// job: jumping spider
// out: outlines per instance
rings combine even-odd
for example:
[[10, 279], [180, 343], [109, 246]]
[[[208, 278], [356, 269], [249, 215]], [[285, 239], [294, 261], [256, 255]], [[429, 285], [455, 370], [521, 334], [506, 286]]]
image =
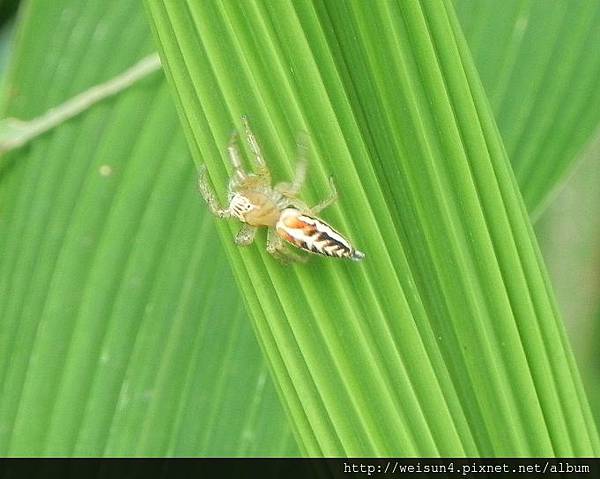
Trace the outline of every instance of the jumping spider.
[[242, 167], [242, 159], [238, 145], [238, 134], [234, 131], [227, 149], [229, 158], [233, 166], [233, 174], [229, 182], [229, 204], [227, 208], [222, 208], [207, 175], [206, 166], [201, 168], [198, 181], [199, 189], [211, 212], [219, 218], [237, 217], [244, 224], [235, 239], [236, 244], [246, 246], [253, 242], [258, 227], [268, 227], [267, 251], [283, 263], [294, 261], [305, 261], [305, 258], [287, 249], [283, 240], [305, 251], [331, 257], [361, 260], [365, 255], [353, 247], [349, 241], [325, 222], [314, 216], [337, 200], [337, 192], [331, 180], [332, 195], [311, 208], [297, 198], [305, 179], [306, 167], [305, 142], [299, 142], [299, 158], [293, 183], [281, 182], [272, 187], [270, 172], [263, 157], [260, 147], [246, 117], [241, 117], [252, 156], [251, 157], [255, 172], [250, 174]]

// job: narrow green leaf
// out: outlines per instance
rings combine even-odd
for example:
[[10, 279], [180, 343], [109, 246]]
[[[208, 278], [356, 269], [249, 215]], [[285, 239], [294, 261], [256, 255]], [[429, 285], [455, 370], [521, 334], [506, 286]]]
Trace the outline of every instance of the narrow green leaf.
[[[0, 451], [0, 455], [275, 455], [298, 454], [241, 303], [212, 222], [197, 198], [194, 170], [164, 78], [158, 72], [121, 95], [97, 105], [0, 160]], [[4, 115], [28, 120], [96, 85], [117, 76], [154, 49], [142, 4], [134, 0], [84, 3], [77, 0], [33, 0], [23, 13], [7, 85]]]
[[232, 237], [239, 225], [220, 223], [220, 231], [281, 395], [304, 449], [311, 455], [588, 455], [598, 451], [598, 439], [516, 183], [464, 39], [449, 3], [367, 2], [166, 2], [147, 0], [167, 70], [179, 99], [179, 108], [196, 162], [205, 162], [223, 200], [228, 177], [225, 146], [242, 113], [249, 115], [276, 179], [287, 180], [293, 171], [294, 139], [299, 130], [309, 131], [314, 149], [305, 195], [311, 203], [327, 194], [327, 175], [334, 173], [341, 194], [339, 203], [324, 216], [348, 235], [368, 256], [362, 264], [352, 264], [315, 259], [309, 264], [284, 268], [265, 252], [263, 238], [247, 250], [234, 247]]

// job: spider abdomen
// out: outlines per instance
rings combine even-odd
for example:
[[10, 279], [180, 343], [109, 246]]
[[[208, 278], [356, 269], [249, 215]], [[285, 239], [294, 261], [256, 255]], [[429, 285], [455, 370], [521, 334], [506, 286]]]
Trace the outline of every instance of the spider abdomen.
[[365, 257], [363, 253], [355, 249], [347, 239], [325, 222], [315, 217], [304, 214], [294, 208], [287, 208], [282, 211], [279, 219], [276, 225], [276, 229], [279, 236], [295, 246], [301, 249], [309, 252], [331, 257], [344, 258], [355, 260], [359, 260]]

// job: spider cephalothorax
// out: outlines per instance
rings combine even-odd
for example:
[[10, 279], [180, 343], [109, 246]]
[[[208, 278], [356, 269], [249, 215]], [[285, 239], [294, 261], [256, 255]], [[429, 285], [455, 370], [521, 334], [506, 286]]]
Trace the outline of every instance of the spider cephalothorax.
[[199, 177], [199, 188], [212, 213], [221, 218], [235, 217], [245, 224], [235, 238], [237, 245], [248, 245], [252, 243], [258, 227], [268, 227], [267, 251], [283, 262], [295, 261], [303, 261], [304, 258], [285, 248], [283, 240], [305, 251], [332, 257], [360, 260], [364, 257], [363, 253], [355, 249], [347, 239], [325, 222], [314, 216], [337, 200], [337, 192], [331, 181], [332, 193], [329, 198], [310, 208], [297, 197], [305, 178], [306, 162], [303, 143], [299, 145], [300, 157], [293, 182], [271, 185], [271, 175], [262, 155], [260, 148], [246, 118], [242, 119], [252, 155], [255, 172], [249, 173], [243, 169], [241, 156], [237, 143], [237, 132], [233, 135], [228, 147], [228, 155], [234, 169], [229, 185], [229, 204], [227, 208], [222, 208], [208, 179], [205, 167], [201, 169]]

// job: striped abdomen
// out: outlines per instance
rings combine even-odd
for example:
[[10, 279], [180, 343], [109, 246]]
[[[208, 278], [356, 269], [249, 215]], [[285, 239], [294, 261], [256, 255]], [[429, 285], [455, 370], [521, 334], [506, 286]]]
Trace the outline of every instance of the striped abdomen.
[[303, 214], [298, 210], [294, 208], [286, 208], [282, 212], [276, 226], [276, 229], [279, 236], [297, 247], [306, 251], [331, 257], [359, 260], [363, 258], [364, 254], [353, 247], [348, 240], [330, 226], [317, 218]]

